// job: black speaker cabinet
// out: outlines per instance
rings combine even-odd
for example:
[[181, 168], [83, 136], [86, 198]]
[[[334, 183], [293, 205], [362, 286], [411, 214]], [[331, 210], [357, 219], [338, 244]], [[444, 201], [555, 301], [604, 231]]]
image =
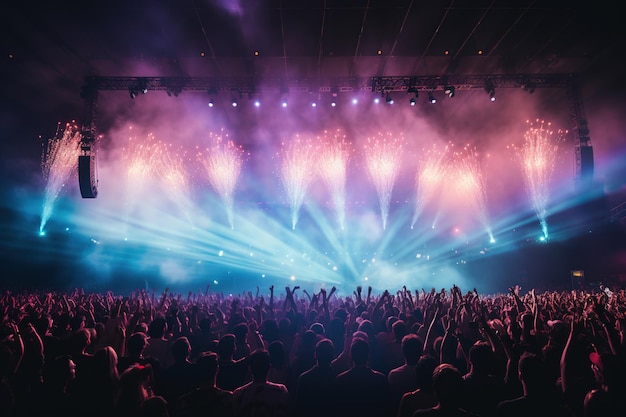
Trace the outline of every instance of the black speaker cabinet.
[[97, 198], [97, 186], [95, 172], [95, 157], [91, 155], [80, 155], [78, 162], [79, 186], [82, 198]]

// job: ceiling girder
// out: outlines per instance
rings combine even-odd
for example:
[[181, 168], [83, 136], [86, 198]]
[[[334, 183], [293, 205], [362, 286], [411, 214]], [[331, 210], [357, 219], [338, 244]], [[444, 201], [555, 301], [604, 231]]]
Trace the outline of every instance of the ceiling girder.
[[251, 94], [275, 91], [322, 92], [334, 88], [344, 92], [357, 91], [389, 92], [404, 91], [412, 87], [420, 91], [431, 91], [443, 89], [445, 85], [452, 85], [458, 90], [484, 89], [489, 80], [495, 88], [568, 88], [574, 79], [574, 74], [494, 74], [492, 75], [457, 75], [435, 76], [387, 76], [360, 78], [350, 77], [318, 79], [290, 79], [278, 78], [258, 80], [251, 77], [109, 77], [96, 76], [87, 77], [83, 91], [128, 90], [159, 90], [179, 93], [183, 91], [206, 91], [210, 93], [217, 93], [221, 91], [237, 91], [243, 94]]
[[575, 74], [492, 74], [487, 75], [403, 76], [388, 76], [361, 78], [352, 77], [317, 79], [295, 79], [275, 78], [259, 80], [252, 77], [245, 78], [211, 77], [113, 77], [95, 76], [87, 77], [81, 93], [85, 101], [85, 110], [83, 128], [83, 152], [88, 153], [94, 152], [93, 145], [97, 136], [96, 118], [98, 91], [111, 90], [126, 90], [135, 94], [152, 90], [166, 91], [170, 95], [177, 95], [184, 91], [203, 91], [209, 94], [216, 94], [222, 91], [234, 92], [251, 95], [268, 92], [321, 93], [333, 91], [345, 92], [358, 91], [368, 91], [376, 93], [417, 91], [431, 91], [442, 90], [447, 86], [454, 86], [455, 90], [470, 90], [490, 88], [521, 88], [531, 92], [537, 88], [563, 88], [567, 90], [570, 103], [572, 130], [575, 144], [577, 177], [582, 178], [581, 147], [592, 147], [583, 107], [578, 78]]

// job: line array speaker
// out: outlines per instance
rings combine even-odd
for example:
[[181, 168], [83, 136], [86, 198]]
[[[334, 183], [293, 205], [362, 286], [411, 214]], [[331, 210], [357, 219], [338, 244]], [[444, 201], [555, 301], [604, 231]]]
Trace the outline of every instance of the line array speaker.
[[91, 155], [80, 155], [78, 162], [79, 186], [82, 198], [97, 198], [97, 186], [95, 172], [95, 156]]

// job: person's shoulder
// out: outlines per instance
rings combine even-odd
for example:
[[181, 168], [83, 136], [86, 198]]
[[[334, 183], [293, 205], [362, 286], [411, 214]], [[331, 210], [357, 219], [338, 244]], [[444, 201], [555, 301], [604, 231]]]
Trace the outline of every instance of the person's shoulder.
[[336, 376], [336, 379], [341, 379], [348, 378], [351, 374], [352, 368], [347, 370], [346, 370], [340, 373]]
[[439, 411], [433, 407], [431, 407], [432, 408], [419, 409], [415, 411], [412, 415], [414, 417], [421, 416], [419, 417], [435, 416], [440, 415]]
[[613, 395], [602, 389], [593, 389], [588, 391], [584, 398], [584, 403], [586, 408], [595, 407], [599, 404], [608, 404], [616, 402], [617, 396]]
[[315, 366], [311, 368], [303, 372], [302, 372], [298, 378], [298, 380], [304, 379], [305, 380], [309, 378], [314, 377], [319, 372], [317, 366]]
[[413, 413], [413, 417], [469, 417], [479, 417], [478, 415], [470, 412], [463, 409], [458, 409], [446, 410], [435, 407], [424, 409], [418, 409]]
[[395, 376], [404, 372], [405, 372], [407, 366], [403, 365], [402, 366], [394, 368], [389, 371], [388, 376], [389, 377]]
[[288, 391], [287, 387], [285, 385], [280, 383], [276, 383], [268, 381], [265, 385], [266, 385], [266, 389], [268, 389], [274, 391], [281, 391], [287, 393]]
[[248, 382], [248, 383], [237, 388], [233, 391], [233, 394], [236, 396], [240, 395], [248, 389], [253, 383], [254, 382]]
[[387, 376], [383, 373], [374, 369], [371, 369], [370, 367], [370, 374], [374, 377], [372, 378], [384, 379], [386, 382], [387, 380]]
[[502, 411], [512, 409], [517, 409], [523, 404], [527, 402], [527, 398], [525, 397], [519, 397], [517, 398], [516, 398], [504, 400], [498, 403], [497, 408], [498, 411]]

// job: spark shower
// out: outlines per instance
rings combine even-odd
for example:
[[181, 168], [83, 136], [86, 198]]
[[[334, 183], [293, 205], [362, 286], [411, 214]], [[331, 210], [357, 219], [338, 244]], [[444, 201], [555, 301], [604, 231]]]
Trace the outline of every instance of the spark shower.
[[[76, 127], [69, 124], [48, 142], [42, 163], [45, 185], [39, 232], [43, 237], [52, 218], [85, 236], [92, 248], [86, 256], [93, 264], [123, 263], [127, 269], [155, 269], [170, 282], [189, 283], [211, 276], [213, 284], [252, 277], [263, 280], [267, 277], [325, 285], [347, 282], [365, 283], [380, 287], [388, 285], [390, 271], [398, 282], [419, 275], [441, 274], [448, 263], [459, 264], [494, 249], [498, 230], [489, 212], [488, 192], [483, 166], [486, 156], [474, 147], [434, 146], [415, 152], [408, 148], [404, 132], [390, 130], [368, 135], [361, 145], [341, 129], [325, 129], [315, 134], [295, 134], [282, 140], [278, 149], [268, 156], [255, 155], [223, 130], [208, 133], [200, 142], [205, 145], [177, 146], [154, 133], [142, 134], [130, 127], [120, 156], [106, 175], [115, 175], [126, 186], [102, 192], [89, 209], [73, 213], [55, 212], [55, 202], [64, 194], [76, 168], [80, 137]], [[553, 164], [557, 154], [541, 127], [531, 126], [513, 156], [522, 162], [521, 174], [527, 186], [529, 206], [540, 219], [541, 233], [547, 238], [547, 209], [551, 178], [536, 161], [541, 159]], [[252, 161], [268, 167], [265, 178], [244, 175]], [[258, 196], [262, 186], [264, 198]]]

